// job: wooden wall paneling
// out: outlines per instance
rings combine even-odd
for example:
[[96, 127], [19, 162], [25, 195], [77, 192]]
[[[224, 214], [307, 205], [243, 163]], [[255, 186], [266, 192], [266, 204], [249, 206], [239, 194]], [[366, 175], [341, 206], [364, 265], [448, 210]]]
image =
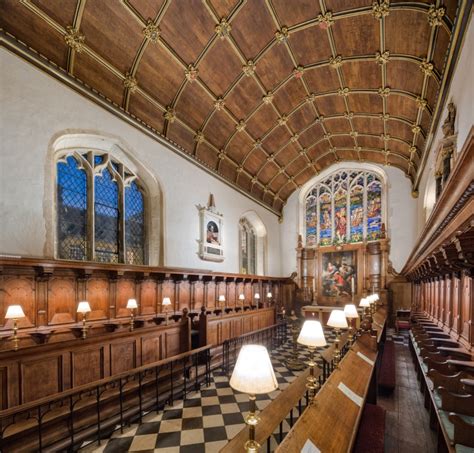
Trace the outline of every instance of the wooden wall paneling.
[[460, 287], [459, 274], [455, 271], [452, 275], [451, 296], [452, 316], [451, 331], [458, 335], [459, 332], [459, 305], [460, 301], [459, 294]]
[[1, 278], [2, 282], [0, 294], [0, 320], [4, 322], [4, 326], [8, 328], [12, 328], [13, 324], [12, 320], [5, 320], [6, 309], [10, 305], [17, 304], [21, 305], [26, 317], [18, 321], [19, 328], [26, 327], [30, 327], [36, 324], [36, 281], [33, 275], [29, 276], [3, 275]]
[[63, 356], [58, 354], [45, 357], [35, 357], [31, 359], [20, 361], [20, 373], [21, 377], [20, 384], [20, 405], [64, 390], [63, 385]]
[[5, 410], [8, 406], [8, 401], [7, 380], [7, 376], [8, 370], [6, 366], [1, 366], [0, 369], [0, 410]]
[[139, 290], [140, 298], [140, 302], [141, 314], [146, 315], [158, 313], [157, 312], [158, 301], [157, 296], [157, 282], [148, 277], [140, 282], [140, 292]]
[[210, 280], [205, 282], [205, 304], [207, 308], [212, 309], [216, 307], [216, 283], [212, 280]]
[[162, 294], [161, 303], [164, 297], [169, 297], [171, 301], [171, 306], [167, 309], [170, 313], [174, 313], [176, 310], [176, 302], [175, 285], [173, 281], [168, 277], [163, 281], [161, 285], [162, 289]]
[[69, 352], [69, 358], [71, 381], [72, 385], [68, 385], [67, 388], [83, 385], [106, 377], [104, 350], [104, 345], [97, 344], [92, 347], [78, 348]]
[[462, 290], [461, 297], [461, 306], [460, 310], [461, 320], [461, 336], [464, 340], [469, 341], [470, 337], [472, 320], [470, 317], [471, 313], [472, 297], [472, 279], [467, 272], [462, 272], [461, 283]]
[[137, 343], [135, 337], [120, 339], [109, 344], [110, 352], [110, 365], [111, 375], [113, 375], [130, 370], [138, 366], [137, 359], [136, 361], [137, 353], [136, 354]]
[[153, 333], [144, 335], [140, 338], [141, 344], [141, 361], [140, 366], [157, 361], [163, 359], [163, 334], [161, 333], [159, 334]]
[[76, 280], [74, 277], [64, 276], [54, 276], [46, 280], [47, 290], [47, 313], [48, 324], [51, 325], [69, 323], [74, 323], [76, 320], [76, 313], [77, 305], [79, 301]]
[[36, 320], [35, 324], [36, 326], [49, 324], [48, 309], [48, 286], [52, 271], [47, 273], [39, 273], [36, 277], [36, 302], [35, 309]]
[[135, 289], [135, 280], [130, 278], [122, 278], [124, 277], [118, 279], [117, 284], [117, 292], [115, 308], [116, 312], [116, 317], [130, 317], [130, 311], [126, 307], [127, 303], [129, 299], [137, 299], [137, 295]]
[[[229, 304], [229, 300], [227, 292], [227, 285], [225, 281], [220, 281], [216, 283], [216, 303], [218, 308], [224, 309]], [[218, 300], [222, 294], [225, 298], [225, 303], [220, 303]]]
[[445, 315], [444, 319], [445, 325], [448, 329], [451, 328], [452, 322], [452, 289], [451, 291], [452, 280], [451, 275], [447, 274], [445, 278]]
[[232, 281], [227, 284], [227, 294], [228, 306], [234, 308], [238, 306], [238, 302], [236, 289], [236, 285], [235, 281]]
[[251, 305], [253, 302], [253, 298], [252, 283], [250, 282], [245, 282], [244, 286], [245, 304], [247, 305]]
[[[91, 312], [87, 318], [91, 320], [104, 319], [109, 317], [109, 306], [115, 307], [116, 304], [110, 303], [113, 299], [110, 298], [110, 282], [108, 278], [92, 277], [85, 281], [86, 285], [86, 295], [85, 299], [90, 302]], [[111, 312], [111, 318], [116, 317]], [[116, 287], [115, 283], [111, 283]], [[113, 309], [114, 313], [115, 309]]]
[[192, 283], [192, 308], [197, 311], [201, 309], [202, 306], [205, 306], [204, 297], [204, 284], [201, 278]]
[[177, 288], [178, 302], [179, 311], [181, 311], [185, 308], [190, 309], [191, 307], [191, 290], [189, 281], [186, 276], [186, 278], [176, 283]]

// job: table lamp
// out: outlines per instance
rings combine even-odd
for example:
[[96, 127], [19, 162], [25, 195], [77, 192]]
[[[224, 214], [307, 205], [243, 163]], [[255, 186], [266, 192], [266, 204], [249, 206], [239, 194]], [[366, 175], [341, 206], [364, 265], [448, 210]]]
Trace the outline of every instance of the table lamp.
[[6, 316], [5, 314], [5, 319], [13, 319], [13, 338], [14, 350], [17, 351], [19, 346], [19, 341], [17, 333], [18, 329], [17, 322], [20, 319], [25, 318], [25, 315], [21, 306], [22, 305], [10, 305], [7, 309]]
[[82, 339], [86, 339], [87, 334], [86, 319], [86, 315], [91, 312], [91, 308], [89, 302], [87, 301], [79, 301], [77, 309], [77, 313], [83, 314], [82, 315]]
[[268, 302], [269, 306], [270, 306], [272, 298], [273, 297], [272, 292], [268, 291], [266, 295]]
[[256, 395], [270, 393], [278, 388], [278, 383], [266, 347], [259, 345], [243, 345], [240, 351], [229, 384], [234, 390], [248, 394], [250, 403], [249, 413], [245, 418], [245, 422], [249, 427], [249, 438], [244, 446], [245, 452], [258, 452], [260, 445], [255, 439], [255, 429], [260, 419], [256, 414]]
[[242, 307], [242, 311], [244, 309], [244, 305], [245, 297], [243, 293], [241, 293], [238, 298], [241, 302]]
[[306, 387], [308, 390], [310, 398], [314, 397], [319, 387], [319, 379], [314, 376], [315, 363], [314, 358], [314, 353], [317, 347], [323, 347], [327, 345], [323, 330], [320, 322], [315, 320], [306, 320], [304, 323], [300, 333], [298, 337], [297, 342], [302, 345], [308, 347], [310, 353], [309, 364], [309, 375], [307, 379]]
[[260, 295], [259, 293], [255, 293], [254, 298], [256, 302], [256, 307], [258, 310], [259, 306]]
[[168, 325], [168, 319], [167, 307], [171, 306], [171, 301], [169, 297], [164, 297], [162, 301], [162, 305], [164, 308], [166, 321], [166, 325]]
[[129, 299], [127, 303], [127, 304], [126, 308], [130, 310], [130, 331], [133, 331], [134, 329], [134, 310], [138, 308], [138, 305], [136, 300], [134, 299]]
[[352, 320], [359, 318], [359, 315], [356, 308], [354, 304], [349, 304], [344, 306], [344, 313], [346, 317], [349, 321], [349, 344], [352, 346], [354, 342], [354, 335], [353, 333], [354, 329], [354, 325], [353, 327], [354, 321]]
[[221, 305], [221, 303], [224, 303], [224, 307], [222, 308], [226, 308], [225, 305], [226, 300], [225, 295], [219, 295], [218, 302], [219, 300], [219, 305]]
[[362, 298], [358, 306], [364, 308], [364, 319], [361, 325], [362, 330], [367, 331], [369, 331], [371, 328], [372, 319], [369, 312], [370, 304], [369, 300], [366, 299], [368, 298]]
[[341, 358], [341, 353], [339, 348], [340, 338], [340, 328], [348, 328], [347, 320], [343, 310], [332, 310], [328, 321], [327, 325], [334, 328], [336, 336], [335, 341], [334, 363], [337, 368]]

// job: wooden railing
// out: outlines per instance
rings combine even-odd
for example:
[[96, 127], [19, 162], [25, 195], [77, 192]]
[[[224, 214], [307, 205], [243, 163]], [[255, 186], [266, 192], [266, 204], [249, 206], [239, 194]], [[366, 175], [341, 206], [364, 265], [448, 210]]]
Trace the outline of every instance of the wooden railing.
[[16, 453], [36, 451], [71, 451], [83, 442], [97, 440], [100, 446], [101, 438], [108, 435], [119, 425], [121, 430], [128, 422], [141, 422], [143, 414], [152, 411], [158, 411], [167, 403], [171, 404], [177, 396], [185, 399], [189, 390], [197, 391], [202, 384], [210, 385], [210, 345], [162, 360], [101, 380], [20, 406], [0, 411], [0, 451]]

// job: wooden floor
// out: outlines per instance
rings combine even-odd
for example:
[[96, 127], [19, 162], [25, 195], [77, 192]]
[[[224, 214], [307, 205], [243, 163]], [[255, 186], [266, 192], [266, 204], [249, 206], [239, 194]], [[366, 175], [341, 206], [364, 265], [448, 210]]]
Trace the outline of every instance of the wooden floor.
[[429, 426], [429, 418], [428, 413], [424, 407], [422, 395], [419, 389], [416, 375], [409, 349], [407, 345], [396, 344], [396, 351], [397, 355], [396, 362], [396, 378], [397, 382], [396, 388], [392, 396], [385, 396], [379, 395], [377, 403], [386, 409], [385, 453], [427, 453], [436, 452], [436, 436]]

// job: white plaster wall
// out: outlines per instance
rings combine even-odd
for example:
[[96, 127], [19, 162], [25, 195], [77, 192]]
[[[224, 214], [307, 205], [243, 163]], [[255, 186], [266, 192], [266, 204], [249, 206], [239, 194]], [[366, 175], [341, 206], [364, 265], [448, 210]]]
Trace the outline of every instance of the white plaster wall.
[[455, 121], [455, 130], [457, 133], [457, 152], [461, 151], [465, 142], [474, 123], [474, 26], [471, 18], [471, 21], [466, 32], [457, 64], [454, 72], [446, 102], [433, 142], [419, 187], [418, 212], [418, 234], [420, 234], [432, 210], [435, 200], [435, 183], [434, 179], [436, 154], [443, 136], [441, 127], [447, 115], [447, 105], [452, 101], [455, 105], [457, 110]]
[[[0, 143], [0, 210], [2, 217], [0, 228], [0, 253], [28, 256], [45, 256], [46, 229], [51, 227], [45, 219], [45, 203], [49, 203], [52, 195], [45, 192], [50, 185], [44, 180], [52, 165], [48, 152], [52, 139], [62, 133], [85, 131], [118, 138], [129, 152], [156, 176], [161, 185], [164, 198], [164, 264], [168, 266], [185, 267], [231, 272], [238, 272], [238, 221], [242, 214], [249, 210], [255, 211], [262, 220], [267, 230], [267, 245], [266, 274], [280, 276], [280, 238], [278, 218], [267, 210], [121, 120], [30, 65], [4, 49], [0, 49], [0, 129], [2, 139]], [[225, 261], [221, 263], [203, 261], [197, 256], [199, 231], [199, 219], [196, 204], [206, 204], [210, 192], [215, 194], [217, 210], [224, 214], [224, 233]]]
[[[329, 174], [339, 169], [346, 168], [358, 169], [376, 167], [385, 173], [387, 184], [387, 230], [391, 243], [390, 253], [389, 257], [396, 271], [400, 271], [405, 263], [415, 243], [416, 233], [416, 217], [417, 201], [411, 197], [411, 183], [402, 171], [390, 166], [386, 167], [372, 165], [368, 166], [357, 162], [342, 162], [332, 166], [324, 172]], [[284, 218], [281, 226], [282, 272], [285, 276], [296, 271], [296, 252], [297, 238], [300, 231], [304, 233], [304, 226], [301, 225], [299, 202], [301, 192], [305, 192], [308, 186], [314, 184], [317, 176], [296, 192], [291, 195], [284, 209]]]

